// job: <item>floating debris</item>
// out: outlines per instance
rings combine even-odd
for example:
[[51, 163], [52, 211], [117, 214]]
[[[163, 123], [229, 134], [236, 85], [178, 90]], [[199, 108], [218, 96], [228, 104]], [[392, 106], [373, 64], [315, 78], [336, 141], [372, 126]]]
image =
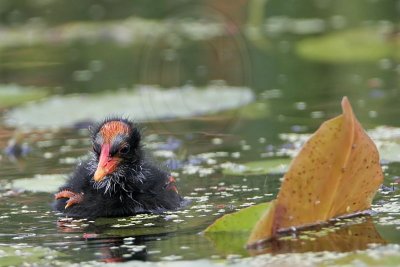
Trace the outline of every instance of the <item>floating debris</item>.
[[181, 259], [184, 257], [177, 255], [169, 255], [171, 256], [166, 256], [161, 258], [161, 260], [170, 261], [176, 261]]
[[23, 138], [24, 138], [22, 134], [17, 132], [12, 139], [9, 140], [6, 148], [4, 149], [4, 153], [13, 161], [15, 161], [22, 157], [24, 157], [28, 155], [31, 151], [32, 150], [30, 146], [29, 146], [27, 142], [24, 142]]

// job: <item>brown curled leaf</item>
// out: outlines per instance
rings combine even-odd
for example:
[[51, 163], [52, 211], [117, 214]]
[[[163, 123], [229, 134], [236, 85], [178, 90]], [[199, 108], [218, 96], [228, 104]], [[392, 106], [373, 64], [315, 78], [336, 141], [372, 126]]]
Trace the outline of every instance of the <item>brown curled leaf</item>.
[[248, 242], [249, 246], [261, 240], [266, 240], [275, 236], [279, 230], [295, 227], [301, 227], [321, 223], [333, 218], [369, 209], [373, 198], [383, 179], [383, 175], [379, 160], [379, 156], [376, 146], [366, 133], [354, 115], [349, 100], [345, 96], [342, 101], [343, 114], [325, 122], [311, 137], [305, 144], [297, 156], [292, 162], [287, 172], [276, 200], [272, 202], [268, 210], [257, 223], [253, 229]]

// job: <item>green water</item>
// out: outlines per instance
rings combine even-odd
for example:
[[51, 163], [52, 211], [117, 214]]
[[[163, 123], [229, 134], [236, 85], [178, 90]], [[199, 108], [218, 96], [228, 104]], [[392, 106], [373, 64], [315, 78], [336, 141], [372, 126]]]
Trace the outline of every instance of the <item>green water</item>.
[[[391, 187], [399, 175], [398, 150], [398, 103], [400, 88], [399, 1], [331, 1], [327, 0], [303, 1], [254, 0], [248, 1], [88, 1], [4, 1], [0, 5], [0, 57], [0, 110], [0, 147], [5, 149], [8, 141], [20, 135], [20, 142], [29, 144], [30, 154], [16, 160], [2, 153], [0, 159], [0, 265], [20, 265], [24, 262], [42, 265], [65, 265], [84, 262], [94, 264], [101, 262], [203, 260], [207, 263], [250, 257], [250, 263], [277, 261], [294, 253], [305, 255], [322, 251], [341, 253], [337, 264], [351, 263], [352, 252], [361, 251], [354, 259], [373, 264], [373, 259], [365, 260], [364, 250], [372, 249], [378, 260], [389, 259], [384, 251], [398, 251], [400, 219], [398, 190], [379, 192], [372, 208], [378, 214], [350, 222], [325, 237], [308, 236], [270, 246], [265, 258], [253, 257], [243, 246], [246, 235], [221, 236], [215, 239], [199, 234], [217, 218], [244, 207], [273, 199], [278, 191], [282, 173], [247, 175], [227, 175], [223, 168], [228, 161], [238, 164], [268, 159], [287, 158], [299, 147], [298, 134], [314, 132], [323, 121], [340, 113], [340, 100], [345, 94], [350, 98], [356, 115], [367, 130], [386, 125], [393, 127], [377, 133], [375, 140], [393, 145], [386, 149], [384, 159], [385, 185]], [[139, 85], [159, 86], [163, 90], [190, 85], [200, 89], [213, 84], [216, 79], [231, 87], [248, 87], [253, 91], [255, 103], [223, 112], [174, 118], [167, 115], [159, 120], [142, 121], [148, 150], [158, 162], [176, 167], [173, 171], [178, 180], [180, 194], [192, 200], [191, 205], [177, 212], [154, 217], [139, 217], [85, 221], [60, 221], [62, 216], [51, 211], [52, 192], [43, 188], [50, 185], [49, 179], [62, 180], [91, 147], [85, 127], [91, 118], [60, 129], [16, 129], [9, 122], [9, 107], [46, 96], [63, 96], [78, 93], [90, 94], [124, 92]], [[11, 83], [30, 93], [33, 87], [41, 92], [7, 98], [4, 92]], [[110, 99], [101, 108], [114, 115], [119, 106]], [[182, 142], [177, 148], [166, 152], [162, 147], [172, 139]], [[314, 256], [323, 260], [317, 264], [333, 263], [331, 255]], [[281, 133], [295, 133], [293, 141], [282, 138]], [[190, 109], [194, 99], [179, 99]], [[25, 185], [14, 181], [25, 178], [34, 179]], [[163, 103], [152, 103], [154, 110]], [[374, 249], [373, 242], [383, 247]], [[400, 261], [395, 258], [389, 265]], [[60, 118], [69, 112], [68, 107]], [[168, 104], [173, 110], [174, 102]]]

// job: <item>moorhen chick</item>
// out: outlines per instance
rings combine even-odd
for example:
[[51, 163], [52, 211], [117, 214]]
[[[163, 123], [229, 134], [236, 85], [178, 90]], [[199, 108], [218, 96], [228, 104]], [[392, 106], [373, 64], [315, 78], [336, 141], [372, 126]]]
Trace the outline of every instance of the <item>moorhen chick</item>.
[[180, 207], [183, 199], [178, 193], [174, 178], [167, 172], [156, 166], [146, 157], [141, 144], [141, 133], [134, 123], [126, 119], [118, 118], [109, 118], [93, 128], [92, 133], [93, 152], [90, 159], [78, 165], [76, 169], [64, 186], [61, 187], [55, 197], [53, 208], [71, 217], [86, 218], [127, 216], [142, 213], [159, 213], [169, 210], [174, 210]]

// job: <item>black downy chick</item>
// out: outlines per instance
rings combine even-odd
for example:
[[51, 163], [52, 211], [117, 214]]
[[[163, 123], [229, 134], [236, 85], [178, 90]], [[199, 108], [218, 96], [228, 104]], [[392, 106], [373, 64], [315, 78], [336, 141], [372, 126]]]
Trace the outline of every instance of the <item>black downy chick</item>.
[[116, 118], [110, 118], [98, 125], [92, 132], [93, 153], [91, 158], [78, 166], [65, 185], [61, 187], [55, 197], [53, 205], [54, 209], [72, 217], [85, 218], [129, 216], [140, 213], [159, 213], [169, 210], [175, 210], [181, 206], [183, 199], [179, 194], [175, 184], [175, 180], [170, 174], [151, 163], [146, 157], [141, 145], [141, 133], [132, 122], [126, 119]]

